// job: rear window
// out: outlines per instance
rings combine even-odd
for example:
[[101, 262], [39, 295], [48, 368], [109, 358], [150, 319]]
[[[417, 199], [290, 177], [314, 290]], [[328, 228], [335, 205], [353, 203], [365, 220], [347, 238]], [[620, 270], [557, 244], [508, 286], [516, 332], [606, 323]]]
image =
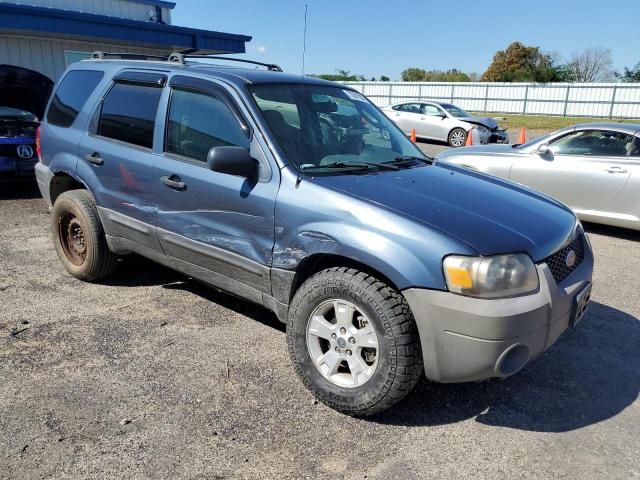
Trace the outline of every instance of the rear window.
[[51, 102], [47, 116], [47, 120], [50, 124], [62, 127], [70, 127], [76, 118], [78, 114], [97, 85], [102, 79], [104, 75], [102, 71], [74, 70], [68, 73], [61, 82]]
[[147, 148], [152, 148], [155, 120], [162, 89], [160, 88], [142, 85], [122, 83], [116, 83], [104, 99], [98, 126], [98, 135]]

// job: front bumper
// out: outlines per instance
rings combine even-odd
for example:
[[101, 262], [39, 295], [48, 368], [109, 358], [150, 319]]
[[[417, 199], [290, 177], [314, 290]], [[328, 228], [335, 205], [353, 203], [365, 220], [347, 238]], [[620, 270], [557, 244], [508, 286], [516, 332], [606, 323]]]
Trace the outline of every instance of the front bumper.
[[592, 281], [593, 257], [589, 244], [585, 241], [585, 258], [566, 280], [557, 285], [547, 265], [543, 264], [537, 266], [540, 282], [540, 289], [534, 294], [515, 298], [490, 300], [466, 297], [448, 292], [422, 289], [410, 289], [403, 291], [415, 318], [420, 336], [426, 375], [430, 380], [444, 383], [474, 381], [497, 377], [507, 377], [517, 372], [531, 360], [539, 356], [554, 343], [570, 324], [575, 296]]

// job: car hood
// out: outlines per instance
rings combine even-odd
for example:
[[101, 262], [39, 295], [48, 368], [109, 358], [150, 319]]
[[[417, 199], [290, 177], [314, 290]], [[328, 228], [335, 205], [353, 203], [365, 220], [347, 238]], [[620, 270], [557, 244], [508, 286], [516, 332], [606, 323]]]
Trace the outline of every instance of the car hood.
[[481, 125], [486, 127], [490, 129], [490, 130], [494, 130], [498, 128], [498, 122], [494, 118], [486, 117], [459, 117], [458, 120], [473, 124]]
[[41, 119], [44, 113], [48, 98], [53, 86], [53, 82], [45, 76], [37, 72], [16, 66], [6, 65], [0, 65], [0, 91], [9, 93], [3, 96], [2, 101], [2, 106], [9, 107], [29, 112]]
[[443, 231], [467, 244], [481, 255], [517, 252], [526, 252], [537, 262], [557, 251], [573, 237], [577, 219], [570, 209], [550, 198], [516, 184], [445, 163], [377, 174], [324, 176], [311, 178], [313, 182], [392, 210], [399, 214]]
[[509, 144], [488, 144], [486, 145], [477, 145], [461, 148], [448, 149], [438, 154], [436, 158], [439, 159], [445, 159], [450, 156], [460, 157], [461, 156], [479, 156], [494, 155], [498, 156], [507, 155], [513, 155], [523, 153], [517, 149], [513, 148], [513, 145]]

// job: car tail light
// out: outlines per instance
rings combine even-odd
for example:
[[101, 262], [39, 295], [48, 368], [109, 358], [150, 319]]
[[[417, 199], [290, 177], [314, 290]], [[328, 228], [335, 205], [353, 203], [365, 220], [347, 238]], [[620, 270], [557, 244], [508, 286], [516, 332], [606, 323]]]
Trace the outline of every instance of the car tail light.
[[41, 156], [41, 128], [39, 125], [36, 130], [35, 144], [36, 148], [36, 152], [38, 159], [40, 162], [42, 161]]

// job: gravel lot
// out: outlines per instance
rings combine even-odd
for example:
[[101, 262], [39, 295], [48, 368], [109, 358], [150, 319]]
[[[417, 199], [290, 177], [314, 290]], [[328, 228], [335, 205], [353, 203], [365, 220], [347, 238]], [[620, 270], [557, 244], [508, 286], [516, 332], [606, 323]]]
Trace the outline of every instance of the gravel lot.
[[29, 184], [0, 188], [0, 478], [182, 478], [205, 479], [240, 478], [307, 478], [402, 479], [425, 478], [542, 478], [619, 479], [640, 478], [640, 280], [640, 233], [587, 225], [597, 261], [592, 306], [577, 329], [567, 332], [545, 355], [510, 380], [440, 386], [422, 380], [413, 394], [384, 416], [362, 420], [341, 415], [314, 401], [294, 375], [289, 363], [283, 326], [268, 312], [141, 259], [127, 258], [110, 280], [98, 285], [81, 283], [64, 272], [51, 245], [48, 216], [35, 188]]

